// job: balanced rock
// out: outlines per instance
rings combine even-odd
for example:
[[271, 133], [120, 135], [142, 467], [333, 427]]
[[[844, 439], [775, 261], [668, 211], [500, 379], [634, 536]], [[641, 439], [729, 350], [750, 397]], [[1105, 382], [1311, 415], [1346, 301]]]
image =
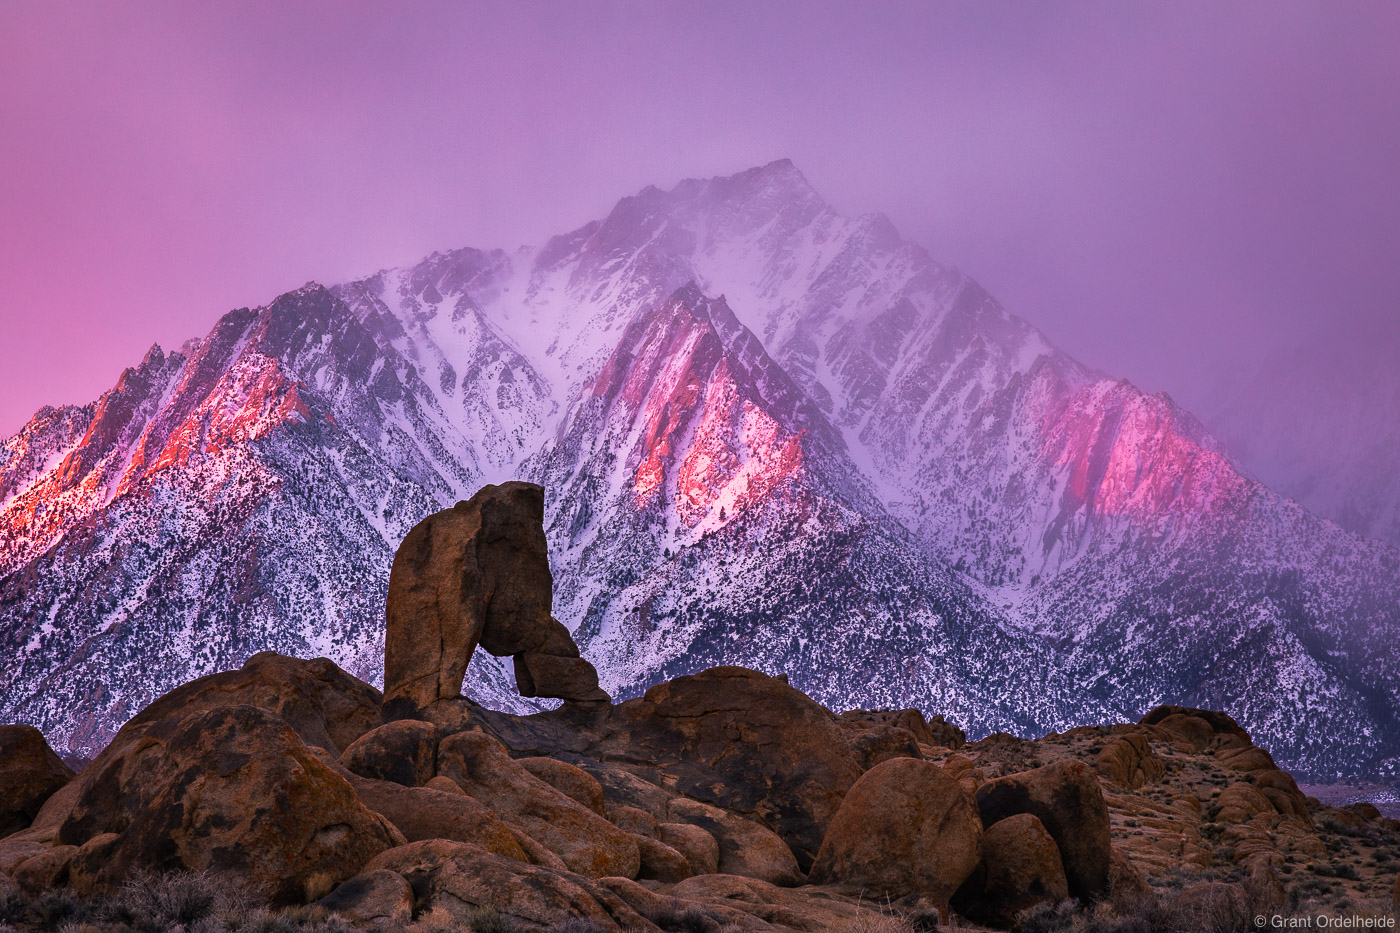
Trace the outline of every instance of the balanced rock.
[[1005, 776], [985, 783], [976, 791], [976, 802], [984, 826], [989, 828], [1001, 820], [1016, 814], [1027, 813], [1036, 816], [1054, 839], [1060, 851], [1071, 896], [1085, 902], [1108, 892], [1111, 849], [1110, 815], [1095, 772], [1081, 761], [1062, 760], [1038, 768]]
[[516, 678], [522, 695], [581, 701], [608, 701], [608, 696], [598, 687], [597, 672], [580, 654], [567, 629], [551, 616], [552, 584], [543, 529], [544, 493], [539, 485], [514, 482], [484, 487], [468, 501], [426, 517], [403, 539], [392, 565], [386, 609], [385, 702], [405, 701], [420, 709], [440, 700], [459, 699], [468, 663], [478, 644], [494, 656], [515, 658]]
[[945, 911], [950, 897], [974, 871], [980, 861], [982, 825], [973, 802], [957, 781], [932, 762], [899, 757], [885, 762], [865, 773], [850, 790], [830, 826], [808, 878], [815, 884], [833, 883], [862, 890], [878, 898], [923, 895]]
[[[802, 875], [792, 851], [782, 838], [766, 827], [725, 809], [687, 798], [678, 798], [670, 802], [669, 816], [673, 823], [660, 824], [662, 841], [685, 854], [697, 873], [720, 873], [757, 879], [775, 885], [788, 887], [802, 884]], [[708, 852], [698, 854], [697, 849], [704, 847], [703, 836], [683, 837], [674, 823], [684, 823], [706, 834], [715, 842], [715, 867], [709, 867]]]
[[1009, 928], [1014, 924], [1018, 913], [1040, 903], [1057, 903], [1068, 898], [1068, 885], [1058, 847], [1039, 819], [1030, 814], [1018, 814], [997, 822], [984, 833], [982, 840], [982, 862], [959, 890], [953, 903], [964, 916], [989, 925]]
[[39, 730], [27, 725], [0, 725], [0, 838], [28, 827], [46, 800], [73, 779], [73, 773], [50, 747]]

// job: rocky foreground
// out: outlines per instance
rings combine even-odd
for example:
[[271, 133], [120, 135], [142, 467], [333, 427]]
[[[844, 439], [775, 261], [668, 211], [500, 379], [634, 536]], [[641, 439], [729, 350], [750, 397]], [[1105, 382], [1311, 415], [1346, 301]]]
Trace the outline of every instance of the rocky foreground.
[[[1000, 734], [969, 744], [957, 727], [911, 710], [830, 712], [777, 676], [726, 666], [659, 684], [637, 699], [613, 705], [563, 625], [554, 619], [540, 487], [511, 482], [428, 518], [405, 538], [390, 575], [384, 694], [322, 659], [307, 661], [267, 653], [169, 692], [132, 719], [97, 758], [75, 776], [32, 727], [0, 726], [0, 929], [376, 929], [765, 931], [930, 929], [939, 925], [1016, 929], [1250, 929], [1256, 916], [1324, 911], [1384, 915], [1400, 895], [1400, 824], [1363, 805], [1335, 810], [1310, 797], [1226, 714], [1161, 706], [1135, 724], [1085, 727], [1031, 741]], [[488, 710], [459, 694], [476, 647], [512, 660], [521, 694], [562, 699], [559, 709], [523, 717]], [[218, 897], [170, 897], [171, 880], [217, 888]]]

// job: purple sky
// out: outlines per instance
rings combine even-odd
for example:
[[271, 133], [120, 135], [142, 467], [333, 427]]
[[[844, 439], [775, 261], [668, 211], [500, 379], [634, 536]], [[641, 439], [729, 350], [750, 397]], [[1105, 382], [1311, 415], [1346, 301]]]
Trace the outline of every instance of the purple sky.
[[1217, 380], [1322, 327], [1360, 329], [1400, 310], [1400, 3], [785, 4], [629, 3], [613, 4], [63, 3], [18, 1], [0, 7], [0, 437], [15, 431], [40, 404], [92, 400], [156, 339], [168, 348], [205, 331], [224, 310], [261, 303], [312, 278], [330, 283], [456, 245], [517, 246], [588, 221], [643, 185], [731, 172], [787, 155], [843, 213], [880, 210], [939, 258], [959, 266], [1081, 360], [1204, 407]]

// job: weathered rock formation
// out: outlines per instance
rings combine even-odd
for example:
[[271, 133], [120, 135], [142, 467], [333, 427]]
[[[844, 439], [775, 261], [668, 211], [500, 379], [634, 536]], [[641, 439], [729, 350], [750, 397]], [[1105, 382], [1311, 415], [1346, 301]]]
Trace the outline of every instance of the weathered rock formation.
[[[1357, 839], [1354, 871], [1329, 868], [1331, 878], [1355, 877], [1350, 893], [1380, 899], [1395, 881], [1388, 864], [1366, 854], [1400, 847], [1400, 825], [1367, 804], [1333, 810], [1308, 797], [1227, 715], [1179, 707], [1160, 708], [1136, 724], [1082, 727], [1034, 741], [1000, 733], [970, 744], [956, 727], [910, 710], [830, 712], [777, 676], [726, 666], [658, 684], [636, 699], [611, 705], [551, 609], [539, 486], [495, 486], [415, 527], [396, 560], [388, 613], [390, 692], [385, 696], [326, 661], [257, 654], [240, 668], [185, 684], [148, 706], [75, 778], [32, 728], [0, 728], [0, 893], [66, 888], [80, 895], [111, 894], [147, 872], [204, 871], [266, 904], [318, 903], [360, 929], [399, 930], [426, 917], [436, 926], [506, 926], [529, 932], [582, 923], [597, 931], [694, 929], [752, 931], [874, 928], [891, 911], [922, 924], [934, 909], [1008, 930], [1024, 923], [1027, 911], [1142, 903], [1196, 921], [1249, 903], [1286, 905], [1295, 865], [1339, 857], [1346, 839]], [[475, 646], [515, 658], [524, 690], [571, 699], [556, 710], [523, 717], [494, 712], [458, 694]], [[1196, 868], [1210, 868], [1223, 881], [1174, 890]]]
[[1108, 892], [1111, 849], [1111, 831], [1109, 813], [1098, 779], [1092, 768], [1080, 761], [1061, 761], [987, 782], [977, 790], [976, 801], [983, 823], [988, 829], [1004, 818], [1023, 813], [1034, 815], [1049, 833], [1059, 847], [1070, 894], [1084, 902], [1099, 897]]
[[37, 729], [23, 725], [0, 725], [0, 837], [17, 832], [29, 826], [46, 800], [73, 778], [73, 773], [53, 751]]
[[971, 919], [994, 926], [1006, 928], [1014, 924], [1020, 912], [1043, 902], [1058, 903], [1069, 898], [1068, 884], [1058, 846], [1038, 818], [1027, 812], [1005, 818], [992, 825], [982, 836], [982, 861], [958, 891], [954, 901], [959, 911]]
[[932, 762], [899, 757], [880, 764], [862, 776], [849, 791], [828, 830], [810, 875], [814, 884], [836, 883], [876, 897], [897, 898], [912, 895], [924, 896], [946, 915], [950, 897], [976, 868], [981, 856], [982, 826], [974, 802], [957, 781]]
[[410, 531], [397, 552], [391, 571], [386, 613], [385, 692], [387, 701], [406, 700], [419, 710], [439, 701], [459, 699], [466, 669], [478, 645], [497, 657], [513, 656], [518, 688], [523, 696], [606, 703], [608, 695], [599, 688], [596, 670], [583, 658], [565, 626], [552, 617], [552, 582], [543, 527], [544, 490], [535, 484], [512, 482], [483, 488], [469, 500], [427, 517]]

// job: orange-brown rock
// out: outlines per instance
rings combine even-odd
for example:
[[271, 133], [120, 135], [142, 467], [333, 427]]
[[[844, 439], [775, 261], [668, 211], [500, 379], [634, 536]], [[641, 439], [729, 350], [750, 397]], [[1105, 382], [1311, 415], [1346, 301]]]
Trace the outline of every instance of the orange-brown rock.
[[97, 887], [119, 884], [134, 871], [211, 870], [256, 897], [277, 903], [303, 902], [324, 896], [335, 884], [356, 874], [369, 859], [402, 839], [384, 818], [366, 808], [346, 781], [308, 749], [287, 723], [263, 708], [243, 705], [204, 710], [178, 720], [166, 719], [123, 733], [81, 776], [82, 792], [59, 832], [59, 841], [77, 846], [102, 833], [116, 833], [120, 838], [103, 852], [102, 864], [91, 872]]
[[634, 877], [639, 869], [639, 853], [631, 837], [601, 816], [530, 773], [525, 767], [511, 758], [499, 742], [481, 732], [466, 732], [446, 737], [438, 744], [438, 772], [456, 782], [472, 797], [482, 802], [507, 824], [518, 827], [563, 859], [570, 869], [590, 877], [615, 876]]
[[1158, 780], [1166, 774], [1166, 764], [1152, 749], [1147, 737], [1139, 732], [1120, 735], [1101, 750], [1095, 760], [1095, 769], [1107, 779], [1125, 788], [1134, 789]]
[[954, 754], [948, 756], [943, 762], [944, 769], [948, 774], [956, 779], [970, 795], [975, 793], [978, 787], [985, 782], [985, 776], [982, 770], [970, 759], [960, 754]]
[[[802, 875], [791, 849], [777, 834], [763, 826], [727, 810], [687, 798], [677, 798], [669, 804], [670, 821], [689, 824], [704, 831], [715, 841], [718, 851], [717, 866], [710, 871], [758, 879], [779, 886], [793, 886], [802, 883]], [[662, 841], [671, 844], [674, 831], [668, 832], [668, 824], [661, 823]], [[691, 851], [674, 846], [684, 854], [691, 855]]]
[[1218, 811], [1215, 819], [1221, 823], [1243, 823], [1260, 814], [1276, 812], [1273, 804], [1261, 790], [1252, 784], [1244, 782], [1238, 782], [1228, 786], [1220, 795], [1217, 801]]
[[459, 790], [456, 794], [428, 787], [406, 787], [395, 782], [355, 777], [350, 781], [361, 801], [368, 807], [388, 819], [403, 835], [407, 842], [436, 838], [473, 843], [495, 853], [522, 861], [529, 860], [509, 828], [488, 807]]
[[636, 878], [667, 883], [679, 882], [694, 874], [686, 857], [675, 849], [656, 839], [646, 836], [634, 835], [633, 840], [637, 845], [640, 856], [640, 868]]
[[345, 881], [317, 904], [322, 907], [359, 924], [373, 928], [403, 929], [411, 921], [415, 902], [412, 887], [402, 875], [388, 870], [365, 871]]
[[346, 769], [363, 777], [389, 781], [409, 787], [424, 785], [434, 776], [438, 730], [432, 723], [414, 720], [397, 720], [382, 725], [359, 737], [346, 748], [338, 761]]
[[1156, 900], [1156, 895], [1128, 856], [1115, 844], [1112, 848], [1110, 859], [1110, 894], [1116, 898], [1128, 900]]
[[1224, 712], [1172, 705], [1162, 705], [1153, 709], [1140, 720], [1140, 724], [1157, 727], [1187, 743], [1194, 751], [1199, 752], [1211, 747], [1244, 747], [1250, 744], [1249, 734], [1232, 718]]
[[34, 891], [39, 891], [68, 882], [71, 864], [79, 851], [79, 847], [72, 845], [60, 845], [47, 848], [19, 863], [13, 870], [13, 877], [21, 887]]
[[401, 701], [421, 709], [436, 702], [459, 698], [467, 666], [478, 645], [495, 656], [515, 656], [517, 680], [522, 694], [585, 701], [607, 701], [598, 685], [596, 671], [582, 659], [566, 628], [551, 617], [552, 584], [543, 529], [543, 488], [533, 484], [513, 482], [483, 488], [468, 501], [429, 516], [411, 530], [399, 547], [392, 565], [386, 609], [385, 681], [387, 702]]
[[470, 923], [477, 908], [493, 908], [507, 921], [533, 928], [557, 929], [571, 920], [584, 921], [600, 933], [623, 930], [653, 931], [657, 928], [606, 887], [577, 874], [522, 864], [469, 844], [432, 840], [408, 844], [382, 853], [367, 865], [367, 870], [388, 870], [407, 878], [422, 909], [438, 908], [463, 926]]
[[0, 874], [12, 875], [20, 864], [35, 856], [43, 854], [49, 849], [54, 837], [52, 832], [36, 833], [31, 829], [0, 839]]
[[902, 727], [884, 725], [874, 725], [848, 734], [848, 742], [862, 770], [867, 770], [883, 762], [897, 757], [922, 758], [915, 735]]
[[1068, 886], [1058, 846], [1038, 819], [1030, 814], [1017, 814], [997, 822], [982, 835], [982, 862], [958, 891], [953, 902], [959, 913], [973, 920], [993, 926], [1011, 928], [1020, 912], [1041, 903], [1057, 903], [1069, 898]]
[[1297, 819], [1311, 826], [1312, 819], [1305, 797], [1291, 775], [1280, 769], [1274, 768], [1260, 771], [1250, 772], [1255, 784], [1281, 815]]
[[828, 830], [809, 878], [815, 884], [836, 884], [856, 888], [876, 897], [922, 896], [942, 907], [979, 864], [982, 827], [976, 808], [960, 784], [932, 762], [904, 758], [889, 760], [865, 773], [852, 787]]
[[568, 865], [557, 855], [519, 828], [512, 828], [512, 832], [521, 848], [526, 852], [527, 859], [530, 864], [562, 871], [569, 871]]
[[600, 783], [594, 778], [573, 765], [549, 757], [528, 757], [515, 760], [528, 772], [567, 796], [601, 816], [605, 815], [604, 792]]
[[691, 824], [662, 822], [657, 825], [657, 838], [683, 855], [687, 860], [692, 874], [711, 874], [719, 871], [720, 851], [719, 844], [713, 835], [701, 827]]
[[350, 675], [326, 658], [303, 660], [263, 651], [250, 657], [240, 669], [205, 676], [183, 685], [158, 698], [127, 723], [99, 760], [142, 726], [168, 719], [180, 719], [197, 711], [239, 705], [257, 706], [278, 716], [297, 733], [307, 745], [321, 747], [337, 755], [360, 736], [382, 724], [380, 692]]
[[27, 725], [2, 725], [0, 729], [0, 838], [19, 831], [31, 824], [44, 802], [73, 778], [73, 773], [50, 747], [39, 730]]
[[1004, 818], [1020, 813], [1029, 813], [1036, 816], [1054, 839], [1060, 850], [1071, 896], [1086, 902], [1108, 891], [1111, 836], [1109, 812], [1095, 772], [1081, 761], [1061, 760], [1035, 769], [1005, 776], [983, 784], [976, 793], [976, 801], [984, 826], [988, 828]]
[[1270, 754], [1263, 749], [1251, 745], [1241, 748], [1233, 748], [1223, 749], [1216, 754], [1216, 762], [1229, 770], [1245, 772], [1268, 770], [1273, 770], [1277, 768]]
[[613, 805], [606, 808], [606, 816], [612, 823], [627, 832], [652, 838], [659, 838], [658, 822], [652, 814], [639, 808], [627, 805]]
[[908, 731], [918, 743], [934, 746], [958, 747], [965, 742], [965, 735], [959, 730], [947, 723], [942, 716], [935, 716], [932, 721], [926, 719], [920, 711], [915, 709], [895, 710], [850, 710], [839, 715], [840, 725], [857, 731], [877, 727], [892, 727]]
[[861, 769], [832, 713], [777, 678], [744, 668], [719, 667], [656, 685], [640, 697], [612, 708], [603, 727], [605, 734], [587, 750], [594, 757], [637, 761], [636, 749], [645, 747], [647, 764], [635, 766], [638, 773], [658, 785], [735, 812], [771, 828], [789, 845], [800, 866], [810, 865], [831, 820]]

